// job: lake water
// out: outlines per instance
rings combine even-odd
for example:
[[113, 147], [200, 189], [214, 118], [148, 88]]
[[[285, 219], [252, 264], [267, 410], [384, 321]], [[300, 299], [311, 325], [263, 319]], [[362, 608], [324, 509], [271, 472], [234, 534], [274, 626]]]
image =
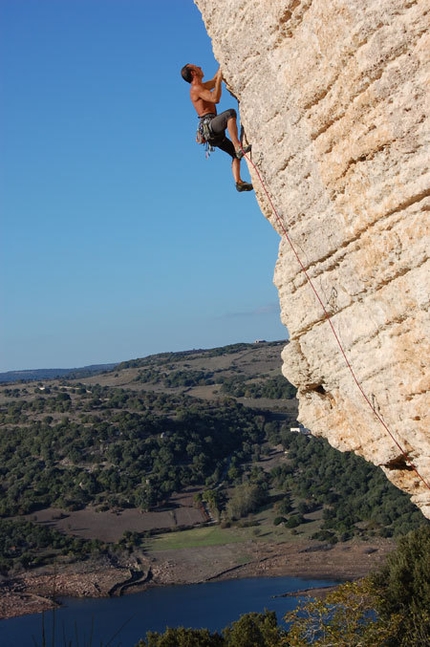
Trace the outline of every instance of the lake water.
[[275, 611], [280, 622], [283, 615], [297, 605], [297, 598], [276, 596], [309, 588], [332, 585], [337, 583], [331, 580], [307, 580], [300, 578], [281, 577], [277, 578], [253, 578], [189, 585], [158, 587], [119, 598], [99, 599], [62, 599], [64, 606], [57, 611], [0, 621], [0, 647], [43, 647], [43, 625], [45, 629], [45, 647], [99, 647], [132, 647], [150, 631], [162, 632], [168, 627], [178, 627], [207, 628], [212, 631], [220, 631], [246, 613], [253, 611], [262, 612], [266, 609]]

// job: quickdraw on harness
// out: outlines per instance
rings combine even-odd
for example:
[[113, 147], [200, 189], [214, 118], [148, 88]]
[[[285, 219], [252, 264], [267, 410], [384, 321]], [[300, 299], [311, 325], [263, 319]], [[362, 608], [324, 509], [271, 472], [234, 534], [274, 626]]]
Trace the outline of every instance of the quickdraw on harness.
[[216, 115], [212, 113], [203, 116], [199, 118], [199, 122], [196, 134], [196, 141], [197, 143], [205, 146], [205, 155], [207, 159], [215, 149], [214, 143], [218, 138], [214, 134], [211, 128], [210, 123], [211, 121]]

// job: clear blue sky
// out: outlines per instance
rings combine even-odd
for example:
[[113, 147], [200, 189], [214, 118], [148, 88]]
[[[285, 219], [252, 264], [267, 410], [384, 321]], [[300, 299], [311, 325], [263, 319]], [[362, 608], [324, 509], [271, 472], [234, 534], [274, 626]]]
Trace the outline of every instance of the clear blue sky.
[[[206, 348], [258, 339], [276, 340], [288, 337], [280, 321], [277, 292], [271, 282], [280, 238], [261, 214], [253, 193], [237, 193], [232, 182], [229, 158], [219, 150], [206, 161], [203, 147], [195, 143], [196, 118], [189, 100], [189, 87], [180, 77], [180, 67], [189, 61], [200, 65], [210, 79], [218, 68], [199, 12], [192, 0], [2, 0], [0, 4], [1, 107], [1, 239], [0, 244], [1, 350], [0, 371], [56, 367], [73, 367], [126, 360], [159, 352]], [[238, 106], [225, 87], [219, 110]]]

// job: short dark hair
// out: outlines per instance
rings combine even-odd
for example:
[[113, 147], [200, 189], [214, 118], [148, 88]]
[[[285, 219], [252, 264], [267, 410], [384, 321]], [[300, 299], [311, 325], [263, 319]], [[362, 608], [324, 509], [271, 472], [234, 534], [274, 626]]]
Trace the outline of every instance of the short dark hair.
[[181, 70], [181, 75], [184, 80], [189, 83], [191, 83], [193, 78], [191, 69], [187, 66], [189, 66], [189, 64], [184, 65]]

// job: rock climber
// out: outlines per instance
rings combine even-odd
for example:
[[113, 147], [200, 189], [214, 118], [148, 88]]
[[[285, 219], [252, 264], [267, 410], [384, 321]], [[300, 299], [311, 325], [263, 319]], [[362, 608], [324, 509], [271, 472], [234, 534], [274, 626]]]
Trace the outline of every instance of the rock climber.
[[[240, 162], [243, 156], [251, 150], [251, 144], [243, 147], [239, 139], [237, 124], [237, 114], [235, 109], [229, 109], [217, 115], [216, 105], [220, 100], [222, 92], [222, 73], [220, 68], [211, 80], [203, 82], [204, 74], [201, 67], [191, 64], [186, 64], [181, 71], [181, 75], [184, 80], [191, 84], [190, 93], [190, 98], [199, 118], [199, 132], [204, 134], [204, 138], [210, 146], [219, 148], [232, 157], [232, 171], [236, 187], [239, 192], [253, 190], [252, 184], [242, 180], [240, 173]], [[225, 134], [226, 129], [230, 135], [231, 141]]]

